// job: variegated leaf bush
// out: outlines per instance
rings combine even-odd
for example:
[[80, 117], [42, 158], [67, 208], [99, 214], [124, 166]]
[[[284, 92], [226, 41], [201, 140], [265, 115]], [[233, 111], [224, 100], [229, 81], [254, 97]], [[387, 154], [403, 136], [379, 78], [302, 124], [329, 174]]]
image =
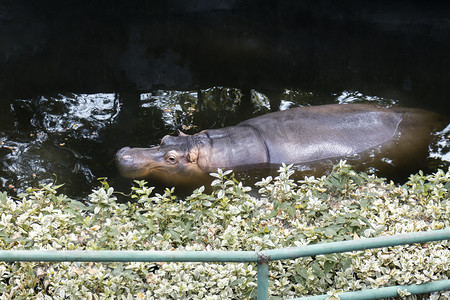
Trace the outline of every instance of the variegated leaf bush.
[[[162, 194], [155, 193], [145, 181], [137, 181], [127, 202], [119, 203], [113, 188], [104, 181], [102, 187], [93, 191], [84, 204], [57, 193], [57, 186], [48, 185], [40, 189], [30, 189], [16, 199], [0, 192], [0, 248], [4, 250], [17, 249], [78, 250], [251, 250], [272, 249], [336, 241], [360, 239], [386, 235], [450, 228], [450, 171], [439, 171], [431, 175], [418, 174], [410, 176], [409, 181], [402, 186], [371, 175], [356, 172], [342, 161], [329, 175], [319, 178], [307, 177], [297, 183], [291, 177], [294, 172], [290, 166], [282, 165], [276, 178], [268, 177], [257, 183], [255, 192], [235, 179], [230, 171], [217, 171], [209, 194], [201, 187], [184, 199], [177, 198], [173, 189], [168, 189]], [[256, 264], [247, 263], [88, 263], [0, 262], [0, 299], [250, 299], [256, 296]], [[269, 289], [272, 299], [328, 293], [331, 299], [337, 299], [339, 292], [406, 284], [418, 284], [450, 277], [450, 241], [433, 242], [271, 262]], [[426, 296], [432, 299], [450, 299], [449, 291], [443, 291]], [[413, 298], [404, 290], [400, 290], [398, 295]]]

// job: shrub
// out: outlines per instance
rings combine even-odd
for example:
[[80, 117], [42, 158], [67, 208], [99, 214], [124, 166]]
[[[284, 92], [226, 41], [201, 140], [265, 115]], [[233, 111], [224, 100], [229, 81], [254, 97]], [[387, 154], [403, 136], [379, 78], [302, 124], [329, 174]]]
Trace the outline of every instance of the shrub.
[[[200, 188], [184, 199], [176, 197], [173, 189], [166, 189], [163, 194], [155, 194], [145, 181], [136, 181], [128, 202], [118, 203], [113, 188], [106, 183], [90, 195], [86, 205], [57, 193], [57, 186], [48, 185], [40, 189], [29, 189], [16, 200], [0, 192], [0, 249], [91, 250], [253, 250], [269, 249], [438, 229], [450, 228], [450, 172], [439, 171], [432, 175], [412, 174], [405, 185], [400, 186], [374, 176], [356, 172], [342, 161], [330, 175], [319, 178], [307, 177], [298, 183], [291, 179], [293, 171], [290, 166], [282, 165], [276, 178], [268, 177], [257, 183], [258, 195], [234, 179], [232, 172], [217, 170], [211, 194]], [[254, 298], [256, 293], [256, 265], [249, 263], [60, 263], [26, 262], [7, 263], [0, 262], [0, 285], [1, 299], [78, 299], [241, 299]], [[422, 283], [439, 279], [448, 279], [450, 275], [450, 259], [449, 240], [422, 244], [418, 244], [271, 262], [269, 287], [272, 298], [320, 294], [404, 284]], [[431, 298], [450, 298], [448, 291], [434, 294]]]

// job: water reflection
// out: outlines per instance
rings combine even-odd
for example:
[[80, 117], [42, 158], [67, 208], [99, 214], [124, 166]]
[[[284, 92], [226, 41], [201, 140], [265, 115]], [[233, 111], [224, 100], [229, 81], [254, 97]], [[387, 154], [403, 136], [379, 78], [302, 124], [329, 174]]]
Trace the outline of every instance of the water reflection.
[[0, 174], [2, 184], [0, 188], [19, 192], [28, 187], [36, 187], [54, 182], [65, 184], [64, 190], [71, 194], [76, 191], [84, 191], [91, 188], [96, 179], [90, 167], [94, 154], [88, 150], [101, 143], [106, 128], [115, 122], [120, 110], [118, 98], [115, 94], [71, 94], [48, 97], [40, 97], [33, 99], [20, 99], [13, 102], [8, 113], [13, 116], [1, 131], [0, 137], [2, 162]]
[[[51, 96], [43, 96], [32, 99], [20, 99], [13, 101], [0, 123], [0, 189], [20, 191], [29, 186], [35, 187], [52, 182], [65, 183], [63, 191], [73, 197], [82, 197], [88, 194], [92, 188], [98, 184], [97, 177], [107, 177], [110, 182], [125, 191], [130, 187], [131, 181], [121, 179], [116, 172], [113, 160], [114, 153], [123, 146], [132, 146], [147, 147], [159, 144], [162, 137], [167, 134], [173, 134], [179, 129], [189, 134], [194, 134], [204, 129], [217, 128], [234, 125], [243, 120], [275, 110], [283, 110], [300, 106], [334, 103], [348, 103], [369, 102], [384, 106], [402, 104], [398, 100], [369, 95], [356, 91], [343, 91], [336, 93], [315, 93], [308, 91], [287, 89], [272, 93], [270, 97], [262, 91], [222, 87], [213, 87], [208, 89], [185, 91], [154, 90], [139, 95], [139, 108], [124, 119], [123, 104], [122, 96], [114, 93], [82, 94], [74, 94]], [[447, 168], [450, 164], [450, 126], [437, 134], [438, 141], [430, 147], [430, 156], [436, 167]], [[239, 171], [236, 176], [250, 184], [264, 176], [264, 171]], [[305, 165], [299, 165], [296, 169], [307, 175], [315, 171]], [[376, 169], [368, 163], [365, 170], [374, 174]], [[271, 168], [270, 174], [276, 174], [276, 168]], [[383, 163], [392, 164], [388, 159]], [[277, 97], [278, 101], [273, 101], [273, 97]], [[326, 167], [332, 162], [325, 162]]]
[[[436, 143], [430, 146], [430, 157], [439, 161], [443, 161], [450, 162], [450, 123], [448, 126], [441, 131], [436, 133], [437, 139], [436, 138]], [[445, 164], [441, 163], [442, 167]]]
[[35, 119], [37, 127], [49, 133], [57, 133], [67, 135], [74, 138], [90, 139], [93, 140], [99, 139], [99, 132], [103, 130], [111, 123], [115, 121], [120, 111], [120, 107], [118, 97], [114, 94], [105, 94], [102, 93], [98, 94], [59, 95], [56, 97], [41, 97], [37, 102], [38, 110]]
[[[284, 110], [295, 107], [306, 106], [310, 105], [313, 103], [315, 103], [314, 100], [318, 100], [318, 95], [315, 95], [311, 92], [307, 92], [300, 90], [285, 89], [283, 92], [280, 106], [278, 110]], [[321, 101], [329, 102], [329, 100], [331, 104], [332, 99], [323, 99], [326, 97], [322, 97], [320, 104], [325, 104]]]
[[356, 102], [363, 103], [365, 102], [370, 103], [374, 103], [387, 107], [398, 104], [399, 101], [395, 99], [389, 99], [377, 96], [370, 95], [366, 95], [358, 91], [344, 91], [339, 95], [337, 95], [336, 99], [337, 103], [342, 104], [354, 103]]
[[197, 92], [189, 91], [170, 91], [158, 90], [153, 92], [141, 94], [140, 97], [141, 102], [140, 105], [142, 109], [156, 108], [162, 111], [162, 119], [165, 125], [169, 128], [176, 129], [177, 124], [182, 124], [182, 129], [187, 130], [193, 127], [192, 121], [193, 112], [198, 108], [198, 101]]

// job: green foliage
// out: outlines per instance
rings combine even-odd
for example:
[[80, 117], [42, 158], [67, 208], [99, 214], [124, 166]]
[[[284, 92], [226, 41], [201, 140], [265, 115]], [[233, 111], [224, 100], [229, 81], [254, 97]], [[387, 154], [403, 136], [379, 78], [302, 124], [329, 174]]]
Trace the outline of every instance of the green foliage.
[[[161, 194], [155, 194], [145, 181], [136, 181], [129, 198], [130, 202], [118, 203], [114, 190], [104, 179], [101, 188], [93, 191], [85, 205], [57, 193], [57, 186], [48, 185], [40, 189], [29, 189], [16, 200], [0, 192], [0, 249], [95, 250], [256, 250], [286, 247], [446, 228], [450, 227], [450, 215], [449, 186], [450, 172], [439, 171], [431, 175], [416, 174], [402, 187], [376, 177], [356, 172], [342, 161], [330, 175], [319, 178], [307, 177], [297, 183], [290, 178], [294, 172], [290, 166], [283, 165], [275, 178], [268, 177], [258, 182], [259, 196], [234, 178], [232, 172], [219, 170], [213, 174], [212, 193], [206, 193], [203, 186], [181, 201], [173, 189], [167, 189]], [[256, 297], [256, 265], [244, 263], [107, 263], [52, 263], [32, 262], [0, 263], [0, 287], [1, 299], [185, 299], [248, 299]], [[270, 296], [283, 298], [313, 294], [329, 294], [334, 298], [337, 292], [402, 284], [420, 283], [450, 277], [450, 259], [449, 240], [424, 244], [384, 248], [341, 254], [323, 255], [270, 263]], [[448, 292], [440, 292], [431, 298], [449, 298]]]

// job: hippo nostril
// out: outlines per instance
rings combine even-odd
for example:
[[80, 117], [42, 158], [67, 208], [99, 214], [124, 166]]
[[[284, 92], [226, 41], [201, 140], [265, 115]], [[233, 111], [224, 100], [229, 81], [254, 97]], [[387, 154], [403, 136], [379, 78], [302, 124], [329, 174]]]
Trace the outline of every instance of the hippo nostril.
[[130, 149], [129, 147], [125, 147], [121, 149], [116, 153], [116, 158], [119, 162], [128, 164], [132, 162], [133, 161], [133, 157], [129, 154], [127, 153]]

